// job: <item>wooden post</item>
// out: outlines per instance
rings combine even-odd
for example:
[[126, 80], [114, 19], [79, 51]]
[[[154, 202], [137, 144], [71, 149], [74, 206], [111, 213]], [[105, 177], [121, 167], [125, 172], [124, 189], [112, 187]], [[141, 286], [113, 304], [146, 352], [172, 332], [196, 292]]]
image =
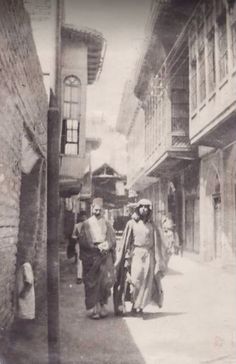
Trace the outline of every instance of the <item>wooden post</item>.
[[56, 103], [56, 99], [52, 91], [50, 93], [50, 101], [48, 115], [48, 134], [47, 185], [47, 252], [48, 296], [48, 346], [49, 364], [60, 364], [60, 346], [59, 323], [59, 255], [58, 232], [59, 196], [59, 127], [59, 111]]

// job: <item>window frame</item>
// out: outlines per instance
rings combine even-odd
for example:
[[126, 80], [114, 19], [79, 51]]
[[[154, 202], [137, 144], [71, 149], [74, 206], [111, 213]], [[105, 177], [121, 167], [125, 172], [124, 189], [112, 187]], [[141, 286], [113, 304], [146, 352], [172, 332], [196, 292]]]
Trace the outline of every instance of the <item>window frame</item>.
[[[227, 10], [225, 6], [223, 4], [222, 0], [221, 1], [221, 8], [220, 6], [216, 15], [217, 33], [217, 44], [218, 50], [219, 78], [219, 83], [223, 82], [228, 75], [229, 71], [229, 66], [228, 62], [229, 58], [228, 51], [227, 27]], [[224, 31], [221, 30], [224, 28]]]
[[215, 35], [215, 31], [214, 27], [208, 32], [207, 37], [207, 57], [208, 73], [207, 82], [209, 94], [210, 94], [215, 91], [216, 85], [216, 58]]
[[230, 29], [231, 27], [231, 34], [232, 50], [232, 66], [234, 70], [236, 67], [236, 20], [233, 22], [232, 23]]
[[197, 72], [199, 76], [198, 77], [198, 83], [199, 101], [200, 105], [205, 102], [206, 96], [206, 65], [205, 44], [205, 19], [202, 8], [199, 12], [197, 22], [197, 64]]
[[195, 20], [193, 25], [192, 23], [192, 27], [189, 33], [189, 74], [190, 72], [189, 79], [190, 83], [189, 87], [190, 91], [190, 103], [191, 115], [193, 115], [197, 109], [198, 105], [198, 80], [197, 59], [197, 36], [196, 31]]
[[79, 144], [80, 130], [80, 116], [81, 94], [81, 82], [79, 78], [73, 75], [65, 77], [63, 84], [63, 123], [62, 138], [61, 149], [63, 154], [70, 155], [78, 155], [80, 143]]

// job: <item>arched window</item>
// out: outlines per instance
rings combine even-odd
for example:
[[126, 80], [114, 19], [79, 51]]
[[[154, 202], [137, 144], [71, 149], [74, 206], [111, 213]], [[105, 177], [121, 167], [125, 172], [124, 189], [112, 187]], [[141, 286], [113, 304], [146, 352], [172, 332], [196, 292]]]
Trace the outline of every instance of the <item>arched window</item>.
[[75, 155], [79, 154], [79, 142], [80, 110], [81, 88], [81, 82], [77, 77], [73, 76], [68, 76], [64, 81], [63, 107], [63, 122], [62, 137], [61, 152], [64, 154], [71, 154]]

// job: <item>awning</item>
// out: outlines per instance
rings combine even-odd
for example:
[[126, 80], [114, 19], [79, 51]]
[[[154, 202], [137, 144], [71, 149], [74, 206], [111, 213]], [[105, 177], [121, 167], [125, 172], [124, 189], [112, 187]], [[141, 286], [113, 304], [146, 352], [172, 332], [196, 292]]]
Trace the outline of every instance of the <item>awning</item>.
[[64, 198], [66, 197], [70, 197], [73, 195], [77, 195], [81, 190], [83, 184], [83, 180], [86, 173], [89, 167], [89, 157], [83, 158], [77, 155], [61, 155], [60, 158], [59, 186], [60, 196]]
[[195, 151], [191, 151], [187, 152], [183, 151], [166, 151], [161, 157], [152, 164], [148, 166], [147, 167], [145, 173], [147, 176], [154, 177], [158, 177], [162, 176], [166, 177], [170, 177], [178, 171], [186, 167], [189, 163], [197, 158], [197, 152]]
[[68, 198], [74, 195], [76, 195], [80, 193], [82, 186], [82, 181], [80, 180], [72, 179], [68, 180], [64, 179], [60, 179], [59, 182], [59, 191], [60, 197], [64, 198]]

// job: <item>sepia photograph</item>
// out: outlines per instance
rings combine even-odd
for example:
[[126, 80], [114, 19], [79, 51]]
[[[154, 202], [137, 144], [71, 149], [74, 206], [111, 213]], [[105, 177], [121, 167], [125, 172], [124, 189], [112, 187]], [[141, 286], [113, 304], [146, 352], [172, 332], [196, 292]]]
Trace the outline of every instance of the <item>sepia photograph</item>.
[[0, 364], [236, 364], [236, 0], [0, 0], [0, 308]]

